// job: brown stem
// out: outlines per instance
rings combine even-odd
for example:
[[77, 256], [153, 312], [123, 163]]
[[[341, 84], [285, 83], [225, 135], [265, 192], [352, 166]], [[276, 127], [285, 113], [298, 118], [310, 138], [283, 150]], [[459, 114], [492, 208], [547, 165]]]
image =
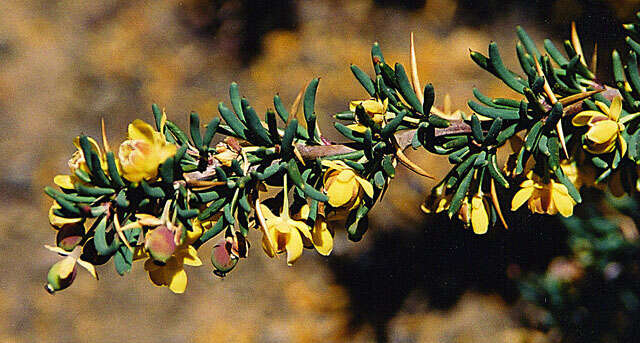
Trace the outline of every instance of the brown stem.
[[[304, 160], [313, 160], [317, 158], [346, 154], [357, 151], [345, 144], [335, 144], [311, 146], [299, 143], [295, 146]], [[220, 165], [219, 161], [210, 156], [209, 165], [203, 172], [197, 172], [185, 173], [186, 182], [195, 186], [200, 185], [203, 180], [212, 180], [215, 175], [215, 168]], [[466, 134], [471, 133], [471, 128], [464, 120], [451, 120], [449, 128], [435, 128], [435, 137], [440, 137], [449, 135]], [[399, 131], [395, 135], [398, 145], [403, 150], [410, 146], [417, 129]], [[594, 82], [592, 86], [597, 89], [605, 89], [601, 93], [606, 99], [611, 100], [620, 94], [618, 90], [605, 85]], [[573, 115], [581, 111], [583, 101], [579, 101], [571, 105], [565, 106], [564, 115]], [[542, 102], [545, 109], [550, 110], [551, 106], [545, 101]]]

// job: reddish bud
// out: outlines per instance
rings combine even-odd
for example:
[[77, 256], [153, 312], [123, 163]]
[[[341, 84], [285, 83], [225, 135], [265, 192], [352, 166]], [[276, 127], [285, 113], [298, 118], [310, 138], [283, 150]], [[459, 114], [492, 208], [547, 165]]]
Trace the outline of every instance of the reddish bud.
[[145, 241], [145, 248], [149, 253], [154, 261], [166, 263], [176, 250], [176, 245], [174, 239], [174, 232], [168, 229], [164, 224], [148, 232]]

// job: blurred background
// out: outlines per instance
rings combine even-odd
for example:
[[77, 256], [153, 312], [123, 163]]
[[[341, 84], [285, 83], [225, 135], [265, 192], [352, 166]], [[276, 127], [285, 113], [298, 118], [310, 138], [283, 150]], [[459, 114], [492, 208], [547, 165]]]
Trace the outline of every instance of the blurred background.
[[[0, 153], [5, 161], [0, 167], [0, 342], [341, 342], [557, 342], [557, 332], [539, 323], [546, 312], [521, 299], [522, 285], [514, 280], [527, 273], [543, 273], [555, 257], [569, 253], [566, 224], [549, 217], [512, 217], [512, 229], [497, 228], [479, 237], [442, 217], [427, 217], [418, 208], [433, 184], [401, 170], [386, 196], [373, 212], [368, 233], [360, 243], [347, 242], [345, 232], [336, 232], [336, 248], [328, 259], [308, 250], [294, 268], [287, 267], [283, 259], [271, 260], [261, 252], [258, 232], [252, 232], [250, 255], [224, 280], [213, 275], [209, 266], [188, 269], [189, 287], [183, 296], [151, 285], [140, 263], [128, 275], [119, 278], [110, 263], [99, 268], [99, 283], [82, 271], [72, 287], [52, 297], [43, 290], [47, 269], [59, 258], [41, 247], [54, 241], [54, 231], [48, 227], [47, 212], [50, 202], [41, 191], [58, 174], [67, 172], [66, 162], [75, 149], [71, 141], [79, 132], [98, 137], [100, 117], [105, 119], [110, 140], [116, 144], [125, 137], [127, 123], [138, 117], [151, 122], [150, 104], [158, 103], [172, 119], [184, 126], [189, 111], [197, 111], [206, 123], [215, 115], [218, 101], [228, 101], [228, 84], [237, 80], [243, 94], [261, 111], [269, 107], [276, 92], [289, 104], [312, 77], [321, 76], [317, 107], [324, 135], [340, 139], [331, 129], [331, 114], [347, 109], [349, 101], [367, 96], [349, 71], [350, 62], [371, 73], [370, 44], [379, 41], [387, 61], [409, 62], [409, 33], [414, 31], [420, 79], [436, 86], [436, 103], [441, 106], [444, 94], [451, 93], [454, 106], [468, 112], [466, 105], [475, 84], [487, 95], [515, 95], [470, 60], [467, 49], [485, 52], [489, 41], [497, 41], [509, 66], [515, 63], [515, 25], [522, 24], [538, 43], [548, 36], [558, 44], [569, 37], [569, 22], [575, 21], [589, 56], [597, 40], [600, 53], [598, 76], [608, 81], [609, 50], [623, 45], [622, 23], [633, 19], [640, 1], [519, 0], [331, 0], [297, 1], [290, 0], [78, 1], [0, 1]], [[439, 177], [447, 171], [447, 161], [418, 151], [409, 151], [410, 157]], [[208, 248], [203, 247], [201, 257], [208, 262]]]

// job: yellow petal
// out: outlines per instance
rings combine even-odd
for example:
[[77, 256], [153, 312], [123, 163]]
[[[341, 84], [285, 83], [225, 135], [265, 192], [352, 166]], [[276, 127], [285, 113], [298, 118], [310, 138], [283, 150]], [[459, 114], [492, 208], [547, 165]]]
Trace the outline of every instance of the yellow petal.
[[354, 192], [354, 188], [357, 187], [357, 184], [351, 183], [342, 183], [337, 181], [333, 182], [327, 190], [327, 195], [329, 199], [329, 204], [334, 207], [338, 208], [346, 204], [352, 199]]
[[311, 228], [308, 225], [301, 221], [291, 220], [289, 220], [289, 224], [293, 226], [301, 233], [310, 241], [312, 240], [311, 232]]
[[618, 134], [618, 140], [620, 148], [621, 157], [624, 157], [626, 153], [627, 149], [627, 143], [626, 141], [621, 134]]
[[[573, 200], [569, 194], [563, 194], [563, 192], [556, 190], [555, 186], [552, 192], [552, 197], [555, 207], [562, 216], [566, 217], [570, 217], [573, 213], [573, 208], [574, 204]], [[557, 185], [560, 186], [565, 187], [564, 189], [566, 190], [566, 187], [563, 185]]]
[[[264, 234], [263, 232], [262, 242], [262, 246], [263, 250], [266, 254], [268, 256], [272, 258], [276, 256], [276, 252], [272, 246], [271, 241], [270, 243], [269, 238], [270, 237], [266, 236], [271, 234], [267, 231], [266, 230]], [[272, 237], [272, 240], [275, 241], [275, 237]]]
[[326, 167], [330, 169], [339, 170], [350, 169], [344, 162], [337, 160], [322, 160], [321, 164]]
[[316, 251], [322, 255], [327, 256], [330, 254], [333, 248], [333, 237], [328, 229], [325, 220], [318, 220], [312, 232], [312, 241]]
[[365, 132], [367, 129], [367, 127], [363, 125], [359, 124], [351, 124], [347, 125], [348, 128], [359, 133], [365, 133]]
[[170, 290], [175, 293], [179, 294], [183, 293], [186, 289], [187, 283], [187, 277], [186, 272], [182, 269], [178, 269], [173, 271], [168, 277], [168, 285]]
[[586, 134], [587, 138], [597, 144], [605, 143], [611, 140], [618, 132], [618, 125], [616, 122], [609, 120], [597, 122], [593, 127], [592, 126]]
[[182, 262], [187, 265], [194, 266], [200, 266], [202, 265], [202, 261], [200, 260], [198, 256], [197, 251], [193, 246], [189, 245], [187, 249], [184, 249], [183, 257], [183, 258]]
[[355, 112], [356, 107], [364, 101], [361, 100], [359, 101], [351, 101], [349, 104], [349, 108], [351, 112]]
[[154, 130], [149, 124], [139, 119], [135, 119], [128, 127], [128, 136], [130, 140], [140, 140], [148, 142], [150, 144], [154, 144], [154, 136], [153, 134]]
[[356, 179], [359, 183], [362, 188], [369, 198], [373, 198], [374, 192], [372, 184], [368, 181], [358, 176], [357, 175]]
[[593, 117], [597, 115], [601, 115], [601, 113], [597, 111], [587, 110], [589, 111], [584, 111], [579, 113], [574, 116], [572, 120], [572, 124], [575, 126], [582, 126], [587, 125], [587, 124], [591, 119]]
[[81, 266], [87, 270], [95, 279], [99, 279], [98, 278], [95, 267], [94, 265], [86, 261], [79, 259], [77, 259], [76, 262]]
[[514, 196], [512, 200], [512, 205], [511, 210], [514, 211], [521, 207], [532, 195], [534, 190], [534, 187], [527, 187], [519, 190]]
[[472, 201], [471, 222], [474, 233], [479, 234], [484, 234], [488, 231], [489, 218], [482, 199], [480, 196], [473, 196]]
[[290, 267], [301, 255], [303, 250], [303, 243], [302, 239], [298, 230], [292, 230], [288, 238], [285, 249], [287, 253], [287, 263]]
[[276, 217], [266, 205], [260, 204], [260, 208], [265, 219], [265, 220], [269, 221], [274, 219]]
[[66, 279], [74, 270], [76, 262], [75, 258], [71, 256], [67, 256], [60, 262], [59, 267], [59, 275], [61, 279]]
[[622, 97], [620, 96], [616, 96], [611, 102], [611, 104], [609, 108], [609, 118], [612, 120], [617, 122], [620, 116], [622, 109]]
[[606, 114], [608, 118], [610, 111], [608, 106], [602, 102], [598, 101], [595, 102], [595, 103], [597, 107], [601, 110], [601, 112]]
[[74, 189], [74, 177], [70, 175], [56, 175], [54, 178], [54, 183], [58, 186], [64, 189]]

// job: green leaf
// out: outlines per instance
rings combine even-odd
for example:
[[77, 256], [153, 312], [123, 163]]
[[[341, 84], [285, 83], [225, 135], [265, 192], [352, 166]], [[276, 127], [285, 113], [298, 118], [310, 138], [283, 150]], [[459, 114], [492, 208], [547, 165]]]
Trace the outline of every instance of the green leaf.
[[245, 118], [247, 126], [250, 129], [247, 133], [248, 138], [253, 138], [254, 144], [261, 146], [272, 146], [273, 144], [270, 138], [268, 133], [262, 124], [262, 122], [255, 111], [251, 106], [245, 106], [244, 109]]
[[402, 110], [399, 114], [383, 127], [381, 131], [381, 136], [386, 139], [390, 137], [392, 135], [397, 131], [398, 127], [402, 122], [404, 118], [408, 113], [408, 111], [404, 110]]
[[338, 131], [344, 136], [349, 139], [359, 143], [363, 143], [364, 139], [361, 137], [356, 136], [356, 132], [346, 126], [345, 125], [338, 122], [334, 122], [334, 126], [336, 129]]
[[518, 110], [499, 108], [484, 107], [477, 103], [472, 100], [468, 101], [468, 105], [472, 110], [478, 114], [491, 118], [501, 118], [505, 120], [516, 120], [520, 118], [520, 115]]
[[237, 116], [241, 121], [245, 121], [245, 118], [241, 104], [241, 98], [239, 94], [239, 88], [237, 83], [236, 82], [232, 82], [229, 89], [229, 93], [230, 99], [233, 109], [235, 112]]
[[169, 120], [168, 119], [165, 123], [166, 127], [177, 140], [180, 145], [185, 145], [189, 140], [187, 136], [176, 124]]
[[[523, 89], [525, 86], [517, 80], [511, 72], [505, 67], [503, 63], [496, 43], [492, 42], [489, 46], [489, 59], [496, 73], [501, 80], [508, 86], [514, 90], [519, 93], [523, 93]], [[526, 42], [524, 46], [528, 48]], [[536, 55], [538, 59], [540, 54]]]
[[143, 189], [144, 193], [153, 198], [164, 198], [165, 196], [165, 192], [163, 191], [161, 187], [157, 187], [157, 186], [153, 187], [148, 184], [145, 180], [141, 180], [140, 183], [142, 189]]
[[404, 68], [400, 63], [396, 63], [395, 68], [395, 79], [398, 85], [398, 89], [405, 100], [413, 109], [419, 113], [424, 114], [423, 104], [419, 101], [408, 78]]
[[245, 132], [246, 128], [239, 118], [221, 102], [218, 105], [218, 110], [222, 117], [236, 135], [241, 138], [246, 139]]
[[199, 215], [198, 216], [198, 220], [201, 221], [205, 220], [209, 218], [219, 212], [225, 204], [227, 200], [226, 198], [221, 198], [216, 200], [208, 206], [205, 210], [201, 211]]
[[556, 63], [560, 66], [563, 67], [567, 65], [568, 61], [562, 54], [555, 46], [551, 40], [545, 38], [544, 43], [544, 47], [554, 61]]
[[196, 148], [197, 147], [199, 151], [203, 145], [203, 143], [200, 131], [200, 120], [198, 114], [195, 112], [191, 112], [190, 115], [190, 134], [193, 142]]
[[163, 182], [168, 184], [172, 184], [174, 180], [174, 162], [173, 157], [169, 157], [160, 165], [159, 170], [159, 174]]
[[102, 216], [104, 217], [99, 218], [94, 235], [94, 242], [96, 250], [98, 253], [98, 255], [106, 256], [110, 256], [115, 252], [118, 247], [118, 241], [114, 238], [110, 244], [107, 243], [106, 232], [106, 228], [107, 220], [106, 216]]
[[154, 104], [156, 103], [152, 104], [152, 111], [154, 118], [156, 126], [156, 128], [159, 132], [161, 131], [162, 113], [162, 112], [156, 104]]
[[123, 180], [118, 170], [116, 165], [114, 153], [110, 151], [106, 153], [107, 166], [108, 168], [109, 175], [112, 181], [112, 185], [120, 188], [125, 187], [124, 181]]
[[314, 136], [316, 136], [315, 128], [316, 122], [315, 107], [315, 99], [318, 86], [319, 82], [319, 78], [314, 78], [309, 84], [305, 91], [303, 102], [303, 110], [305, 118], [307, 124], [308, 132], [310, 139], [319, 138]]
[[488, 159], [489, 163], [488, 164], [488, 168], [487, 168], [491, 177], [497, 182], [505, 188], [509, 188], [509, 183], [505, 176], [500, 169], [497, 164], [496, 154], [491, 154]]
[[524, 45], [528, 53], [533, 56], [536, 60], [540, 60], [540, 59], [541, 54], [537, 48], [535, 43], [521, 26], [517, 26], [516, 29], [517, 35]]
[[470, 169], [460, 183], [455, 191], [453, 196], [448, 210], [448, 214], [450, 218], [459, 211], [463, 200], [467, 194], [470, 185], [473, 178], [474, 170]]
[[477, 115], [473, 114], [471, 120], [471, 128], [473, 136], [476, 141], [480, 143], [484, 142], [485, 136], [484, 138], [480, 121]]
[[430, 83], [425, 86], [423, 94], [423, 100], [424, 98], [423, 106], [424, 114], [427, 115], [429, 114], [433, 105], [435, 101], [435, 91], [433, 85]]
[[304, 194], [308, 196], [310, 198], [317, 201], [322, 202], [327, 202], [329, 198], [325, 194], [308, 184], [305, 184], [305, 186], [303, 189]]
[[214, 117], [208, 124], [206, 128], [205, 134], [203, 140], [203, 147], [207, 148], [209, 147], [216, 132], [219, 126], [220, 122], [220, 118], [216, 117]]
[[367, 74], [355, 65], [353, 64], [352, 63], [350, 67], [352, 72], [361, 85], [362, 85], [370, 96], [375, 96], [375, 87], [372, 80], [371, 79]]
[[114, 256], [114, 263], [117, 273], [122, 276], [123, 275], [131, 270], [133, 259], [133, 252], [129, 248], [124, 245], [120, 245]]
[[395, 176], [395, 168], [393, 165], [392, 160], [390, 155], [384, 155], [384, 157], [382, 161], [382, 166], [384, 171], [390, 178], [394, 178]]
[[275, 95], [274, 98], [274, 106], [277, 113], [285, 124], [288, 123], [289, 115], [289, 114], [284, 105], [279, 95]]
[[77, 183], [74, 185], [77, 192], [82, 195], [94, 196], [111, 195], [115, 193], [115, 190], [110, 188], [94, 187], [86, 186], [80, 183]]
[[265, 120], [267, 124], [268, 128], [269, 136], [272, 141], [273, 142], [277, 144], [281, 144], [281, 139], [280, 134], [278, 130], [276, 116], [275, 112], [272, 111], [274, 110], [268, 109], [265, 115]]
[[192, 245], [196, 248], [197, 248], [208, 241], [212, 238], [214, 237], [224, 230], [225, 227], [223, 218], [219, 218], [210, 230], [205, 230], [198, 240]]

